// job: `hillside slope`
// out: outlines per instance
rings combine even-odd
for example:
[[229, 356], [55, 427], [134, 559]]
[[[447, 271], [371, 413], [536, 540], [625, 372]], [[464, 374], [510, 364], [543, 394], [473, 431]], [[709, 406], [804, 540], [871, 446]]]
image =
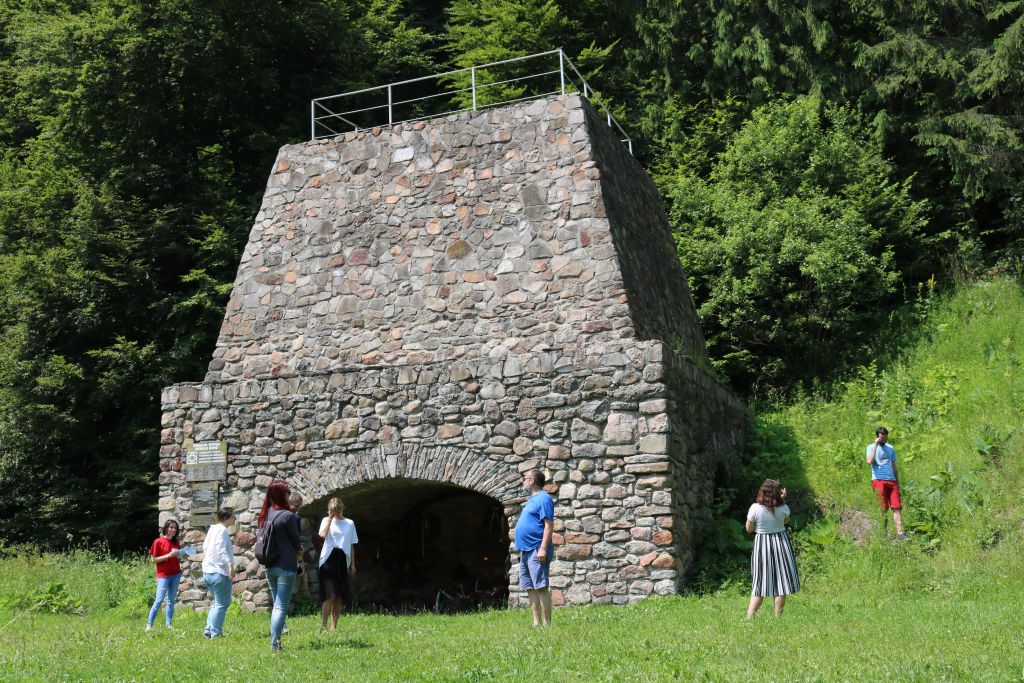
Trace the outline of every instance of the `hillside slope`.
[[[886, 368], [871, 364], [835, 391], [832, 400], [806, 398], [789, 406], [762, 413], [757, 419], [757, 446], [745, 476], [747, 486], [762, 476], [781, 476], [790, 486], [798, 525], [823, 512], [823, 516], [796, 533], [812, 587], [871, 577], [899, 588], [957, 586], [959, 591], [980, 590], [983, 582], [1010, 577], [1012, 566], [1019, 566], [1024, 510], [1018, 502], [1024, 481], [1024, 352], [1024, 292], [1018, 284], [1005, 278], [965, 285], [943, 300], [927, 303], [917, 343]], [[879, 517], [864, 453], [878, 425], [886, 426], [898, 454], [905, 519], [913, 540], [895, 553], [878, 528]], [[852, 517], [874, 525], [865, 548], [853, 547], [847, 535], [839, 535], [839, 519]], [[882, 321], [877, 334], [886, 335], [887, 324]]]

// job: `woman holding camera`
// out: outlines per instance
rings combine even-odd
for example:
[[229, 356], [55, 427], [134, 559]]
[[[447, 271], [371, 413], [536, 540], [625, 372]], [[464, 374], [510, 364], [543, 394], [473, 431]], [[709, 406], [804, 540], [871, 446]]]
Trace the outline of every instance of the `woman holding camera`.
[[332, 615], [331, 632], [336, 630], [342, 601], [349, 612], [352, 608], [352, 600], [348, 577], [356, 571], [354, 558], [353, 545], [359, 542], [354, 523], [343, 515], [344, 505], [338, 498], [332, 498], [328, 505], [328, 516], [322, 520], [318, 534], [324, 541], [320, 556], [318, 573], [320, 598], [322, 603], [322, 628], [326, 630], [328, 623], [328, 616]]
[[768, 479], [761, 485], [755, 503], [749, 508], [745, 526], [747, 532], [755, 534], [751, 560], [752, 592], [746, 619], [753, 619], [765, 596], [774, 596], [775, 615], [781, 615], [787, 595], [799, 591], [799, 579], [793, 550], [784, 526], [790, 516], [790, 508], [785, 504], [786, 492], [778, 480]]

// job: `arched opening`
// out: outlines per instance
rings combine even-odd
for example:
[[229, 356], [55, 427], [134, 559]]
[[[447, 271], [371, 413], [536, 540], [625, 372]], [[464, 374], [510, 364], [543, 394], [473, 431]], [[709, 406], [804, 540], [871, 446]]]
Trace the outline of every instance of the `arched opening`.
[[402, 612], [417, 611], [457, 612], [506, 605], [508, 596], [509, 544], [508, 525], [503, 506], [493, 498], [462, 487], [432, 481], [400, 478], [388, 478], [365, 482], [326, 494], [303, 508], [301, 514], [310, 519], [314, 534], [326, 511], [329, 498], [336, 496], [344, 501], [345, 515], [355, 522], [359, 539], [355, 554], [357, 573], [351, 584], [357, 610]]

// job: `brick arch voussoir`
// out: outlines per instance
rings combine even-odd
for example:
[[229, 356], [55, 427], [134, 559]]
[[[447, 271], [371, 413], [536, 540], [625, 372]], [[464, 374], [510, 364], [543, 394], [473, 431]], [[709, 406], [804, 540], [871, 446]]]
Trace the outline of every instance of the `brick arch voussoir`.
[[486, 495], [507, 506], [521, 497], [521, 478], [517, 469], [502, 461], [490, 458], [480, 452], [454, 446], [442, 446], [413, 443], [380, 444], [365, 450], [328, 454], [313, 458], [285, 478], [291, 489], [299, 493], [307, 502], [321, 498], [332, 492], [366, 482], [391, 478], [406, 478], [451, 484]]

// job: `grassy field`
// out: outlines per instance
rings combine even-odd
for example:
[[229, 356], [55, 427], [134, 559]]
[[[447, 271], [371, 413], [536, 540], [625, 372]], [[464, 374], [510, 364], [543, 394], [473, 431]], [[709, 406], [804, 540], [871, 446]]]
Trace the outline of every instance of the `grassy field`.
[[347, 680], [530, 681], [539, 675], [566, 680], [861, 681], [1020, 680], [1024, 624], [1020, 590], [990, 590], [977, 597], [955, 599], [939, 594], [912, 591], [884, 596], [867, 576], [861, 583], [836, 586], [814, 585], [791, 600], [781, 620], [765, 612], [750, 624], [742, 618], [747, 598], [738, 592], [713, 596], [654, 599], [625, 608], [596, 607], [559, 610], [550, 630], [532, 629], [525, 611], [500, 611], [453, 617], [427, 615], [398, 617], [358, 615], [344, 618], [338, 634], [322, 634], [316, 617], [292, 618], [283, 653], [269, 653], [266, 615], [230, 614], [226, 627], [227, 637], [212, 641], [201, 638], [203, 615], [183, 612], [175, 618], [175, 629], [143, 632], [144, 614], [129, 616], [108, 612], [82, 617], [39, 615], [5, 624], [0, 640], [0, 671], [6, 681], [93, 680], [240, 680], [253, 677], [292, 680]]
[[[533, 630], [524, 611], [496, 611], [455, 617], [358, 615], [344, 618], [339, 634], [321, 634], [317, 617], [290, 618], [284, 653], [269, 653], [269, 617], [229, 611], [226, 638], [208, 642], [201, 637], [204, 616], [180, 609], [173, 630], [142, 631], [152, 586], [152, 568], [140, 560], [116, 560], [88, 550], [46, 555], [0, 551], [0, 680], [196, 680], [264, 678], [350, 680], [525, 681], [547, 676], [565, 680], [859, 681], [1022, 680], [1024, 672], [1024, 508], [1019, 502], [1024, 484], [1024, 332], [1024, 294], [1014, 282], [999, 280], [964, 287], [943, 301], [922, 300], [918, 340], [899, 357], [866, 369], [831, 393], [759, 411], [756, 445], [738, 489], [767, 476], [781, 476], [787, 482], [800, 529], [795, 535], [804, 590], [792, 598], [780, 620], [764, 609], [753, 624], [743, 621], [748, 592], [742, 548], [724, 545], [716, 556], [728, 570], [701, 584], [706, 593], [650, 600], [625, 608], [595, 607], [558, 610], [552, 629]], [[862, 454], [876, 425], [885, 423], [902, 458], [900, 469], [912, 542], [894, 545], [877, 526], [860, 546], [839, 532], [839, 517], [852, 511], [877, 519]], [[751, 492], [737, 489], [736, 503], [743, 503]]]

